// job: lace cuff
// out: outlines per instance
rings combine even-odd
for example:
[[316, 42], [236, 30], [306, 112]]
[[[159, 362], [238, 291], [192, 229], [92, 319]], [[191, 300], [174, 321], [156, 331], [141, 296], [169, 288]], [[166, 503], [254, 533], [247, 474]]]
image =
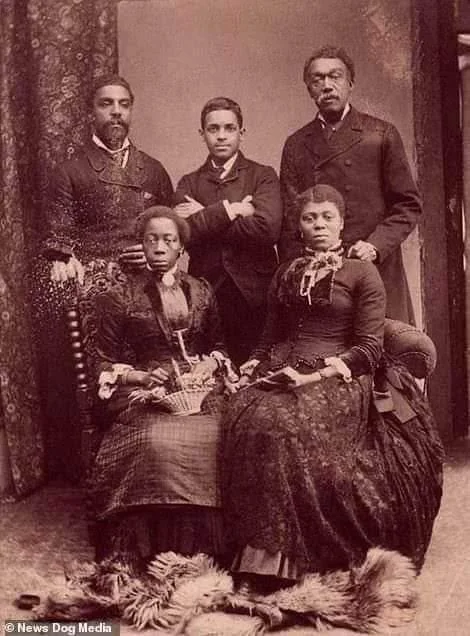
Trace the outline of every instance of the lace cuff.
[[101, 400], [108, 400], [113, 394], [116, 391], [119, 381], [122, 381], [133, 368], [131, 365], [123, 364], [113, 364], [111, 370], [106, 370], [101, 372], [98, 379], [98, 386], [99, 384], [98, 395]]
[[209, 357], [214, 359], [217, 361], [218, 369], [225, 371], [227, 377], [230, 381], [234, 381], [238, 379], [238, 375], [235, 371], [232, 363], [230, 359], [222, 352], [218, 350], [213, 350], [209, 355]]
[[[342, 358], [333, 356], [334, 357], [327, 357], [324, 361], [327, 367], [332, 367], [336, 371], [338, 375], [342, 377], [343, 381], [347, 383], [351, 382], [352, 378], [351, 370], [347, 365]], [[326, 377], [323, 369], [319, 369], [319, 373], [321, 377]]]
[[362, 347], [359, 345], [355, 345], [349, 349], [346, 353], [341, 355], [340, 357], [350, 369], [353, 375], [357, 376], [368, 373], [373, 373], [377, 365], [376, 361], [367, 349]]

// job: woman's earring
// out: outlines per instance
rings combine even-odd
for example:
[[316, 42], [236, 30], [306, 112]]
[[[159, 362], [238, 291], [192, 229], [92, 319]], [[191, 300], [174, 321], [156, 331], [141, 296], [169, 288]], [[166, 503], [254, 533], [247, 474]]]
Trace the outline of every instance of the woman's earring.
[[184, 247], [181, 247], [179, 251], [179, 256], [182, 256], [183, 255], [185, 251]]

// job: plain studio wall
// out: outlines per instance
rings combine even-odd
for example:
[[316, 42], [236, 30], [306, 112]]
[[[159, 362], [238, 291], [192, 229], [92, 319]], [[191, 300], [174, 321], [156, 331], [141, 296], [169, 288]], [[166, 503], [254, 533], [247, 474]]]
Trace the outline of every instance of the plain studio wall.
[[[132, 136], [138, 147], [161, 160], [169, 172], [175, 185], [182, 175], [198, 167], [205, 159], [206, 151], [198, 132], [201, 106], [212, 97], [223, 95], [235, 99], [242, 107], [247, 131], [242, 150], [251, 158], [279, 169], [282, 147], [286, 137], [314, 117], [315, 107], [302, 82], [303, 64], [313, 50], [325, 44], [339, 44], [349, 52], [356, 64], [356, 80], [352, 101], [357, 108], [393, 122], [401, 132], [410, 161], [414, 167], [414, 141], [412, 89], [410, 0], [295, 0], [122, 0], [119, 6], [119, 47], [120, 71], [130, 82], [136, 95]], [[420, 269], [419, 240], [415, 232], [403, 246], [406, 267], [417, 318], [421, 325]]]

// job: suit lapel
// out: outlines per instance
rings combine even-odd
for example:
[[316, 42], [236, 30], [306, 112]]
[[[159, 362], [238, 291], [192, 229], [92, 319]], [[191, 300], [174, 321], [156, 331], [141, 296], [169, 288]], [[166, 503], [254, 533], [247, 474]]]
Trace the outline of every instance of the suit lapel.
[[131, 144], [128, 161], [125, 169], [121, 169], [127, 177], [129, 186], [140, 188], [144, 183], [146, 176], [145, 166], [142, 153], [138, 151], [136, 147]]
[[[240, 170], [246, 168], [247, 162], [243, 154], [239, 150], [237, 158], [227, 176], [223, 180], [224, 183], [236, 180], [238, 178]], [[200, 170], [207, 180], [213, 183], [217, 184], [222, 183], [220, 179], [211, 169], [211, 160], [209, 156], [207, 160]]]
[[87, 156], [90, 164], [97, 174], [99, 180], [105, 183], [127, 187], [132, 187], [140, 189], [145, 179], [145, 168], [141, 153], [131, 144], [129, 148], [129, 154], [127, 164], [125, 168], [121, 167], [108, 156], [105, 150], [99, 148], [94, 144], [90, 144], [85, 150]]
[[347, 151], [353, 146], [360, 142], [362, 138], [363, 126], [360, 119], [360, 115], [355, 109], [351, 109], [339, 130], [331, 136], [328, 141], [325, 135], [318, 117], [312, 122], [310, 127], [305, 136], [305, 145], [309, 155], [313, 162], [315, 170]]

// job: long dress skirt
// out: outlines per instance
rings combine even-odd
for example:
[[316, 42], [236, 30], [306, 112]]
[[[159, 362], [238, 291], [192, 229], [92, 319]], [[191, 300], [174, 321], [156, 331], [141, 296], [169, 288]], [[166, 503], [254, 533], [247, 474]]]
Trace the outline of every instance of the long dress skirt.
[[297, 578], [306, 572], [323, 572], [334, 569], [343, 569], [362, 561], [368, 549], [375, 546], [396, 550], [412, 558], [418, 569], [422, 564], [441, 499], [443, 451], [429, 407], [408, 372], [398, 368], [403, 393], [413, 410], [413, 417], [402, 423], [394, 413], [379, 414], [371, 400], [371, 376], [362, 376], [348, 384], [335, 377], [299, 388], [265, 390], [253, 387], [241, 391], [230, 401], [223, 418], [222, 470], [223, 474], [223, 502], [228, 543], [235, 557], [234, 570], [280, 576], [284, 578]]
[[207, 413], [188, 416], [176, 416], [146, 407], [123, 412], [105, 434], [96, 458], [89, 484], [90, 503], [92, 516], [95, 520], [94, 535], [98, 560], [115, 557], [137, 566], [157, 553], [170, 550], [187, 554], [202, 552], [221, 555], [223, 547], [222, 517], [220, 507], [220, 485], [217, 462], [217, 449], [219, 442], [219, 422], [217, 417]]

